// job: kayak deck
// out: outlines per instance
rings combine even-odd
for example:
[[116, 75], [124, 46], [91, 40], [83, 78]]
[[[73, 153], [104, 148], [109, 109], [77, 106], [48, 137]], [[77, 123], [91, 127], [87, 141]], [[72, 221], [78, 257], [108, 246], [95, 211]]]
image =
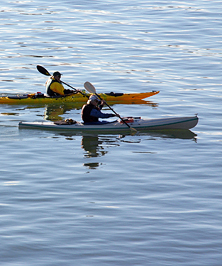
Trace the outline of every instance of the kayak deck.
[[[69, 96], [55, 97], [49, 97], [42, 94], [36, 93], [38, 94], [32, 94], [18, 95], [4, 96], [0, 97], [0, 104], [44, 104], [57, 103], [59, 104], [64, 103], [68, 103], [75, 102], [73, 103], [81, 102], [85, 103], [91, 94], [86, 93], [86, 96], [83, 95], [79, 93], [70, 95]], [[159, 91], [151, 91], [153, 92], [137, 93], [127, 93], [129, 94], [121, 93], [103, 93], [99, 94], [101, 98], [102, 98], [106, 101], [109, 101], [109, 103], [143, 103], [146, 101], [142, 100], [152, 96], [153, 96], [159, 93]]]
[[[39, 129], [50, 130], [59, 130], [84, 131], [101, 131], [99, 132], [123, 131], [130, 130], [125, 124], [118, 120], [116, 121], [104, 124], [94, 125], [88, 125], [81, 123], [83, 122], [78, 122], [74, 121], [74, 123], [70, 123], [63, 121], [61, 123], [48, 121], [40, 122], [19, 122], [19, 128]], [[193, 116], [191, 117], [173, 117], [167, 118], [151, 119], [131, 118], [128, 123], [130, 127], [134, 128], [138, 130], [142, 130], [177, 129], [190, 129], [196, 126], [198, 122], [198, 116]]]

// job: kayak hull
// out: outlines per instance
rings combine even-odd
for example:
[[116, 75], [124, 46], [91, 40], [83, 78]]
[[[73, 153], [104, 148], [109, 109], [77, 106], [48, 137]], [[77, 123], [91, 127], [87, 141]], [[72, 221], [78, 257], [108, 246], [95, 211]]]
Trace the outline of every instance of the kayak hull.
[[[36, 105], [43, 104], [57, 104], [74, 103], [78, 103], [80, 102], [85, 103], [90, 95], [91, 94], [85, 94], [88, 96], [85, 96], [79, 93], [78, 93], [76, 94], [75, 94], [63, 97], [46, 97], [42, 95], [35, 94], [4, 96], [0, 97], [0, 104], [15, 104], [15, 105], [19, 104], [23, 105], [32, 104]], [[145, 103], [144, 99], [155, 95], [159, 93], [159, 91], [151, 91], [153, 92], [137, 93], [131, 93], [127, 94], [121, 93], [103, 93], [99, 94], [101, 98], [110, 103], [110, 104], [119, 103], [126, 103], [130, 104], [135, 103]]]
[[[55, 122], [47, 121], [42, 122], [19, 122], [19, 128], [38, 129], [51, 130], [76, 131], [85, 132], [83, 131], [98, 132], [111, 132], [116, 131], [114, 132], [128, 131], [130, 130], [125, 124], [120, 121], [116, 121], [105, 124], [95, 125], [86, 125], [80, 122], [76, 122], [75, 124], [62, 124], [64, 123], [59, 124]], [[131, 127], [136, 129], [140, 131], [145, 130], [153, 130], [176, 129], [190, 129], [196, 126], [198, 122], [198, 116], [193, 116], [191, 117], [172, 117], [168, 118], [150, 119], [133, 118], [128, 124]]]

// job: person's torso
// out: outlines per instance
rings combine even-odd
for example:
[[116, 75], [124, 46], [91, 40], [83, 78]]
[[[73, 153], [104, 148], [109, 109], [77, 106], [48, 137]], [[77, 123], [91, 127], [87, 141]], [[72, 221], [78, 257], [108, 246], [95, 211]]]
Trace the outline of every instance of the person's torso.
[[84, 123], [91, 122], [98, 122], [98, 118], [96, 117], [91, 116], [90, 114], [93, 108], [94, 110], [94, 108], [97, 109], [94, 105], [90, 104], [87, 104], [83, 106], [82, 111], [82, 121], [83, 119]]
[[63, 88], [62, 84], [55, 80], [50, 78], [47, 82], [46, 85], [46, 93], [50, 96], [55, 96], [64, 95]]

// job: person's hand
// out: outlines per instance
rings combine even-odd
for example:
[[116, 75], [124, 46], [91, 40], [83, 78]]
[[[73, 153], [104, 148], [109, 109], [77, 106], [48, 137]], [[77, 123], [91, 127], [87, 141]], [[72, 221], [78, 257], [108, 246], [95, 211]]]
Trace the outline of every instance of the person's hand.
[[75, 91], [67, 89], [65, 89], [64, 92], [65, 95], [73, 94]]
[[81, 90], [76, 89], [74, 90], [70, 90], [70, 93], [74, 94], [81, 93]]

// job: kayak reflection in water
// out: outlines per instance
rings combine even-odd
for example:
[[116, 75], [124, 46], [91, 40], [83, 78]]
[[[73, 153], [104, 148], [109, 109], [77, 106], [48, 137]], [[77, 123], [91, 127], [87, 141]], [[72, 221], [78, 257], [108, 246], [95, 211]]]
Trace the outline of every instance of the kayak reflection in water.
[[82, 111], [81, 113], [84, 124], [100, 124], [111, 123], [107, 121], [99, 121], [99, 118], [108, 118], [116, 116], [119, 116], [114, 114], [109, 114], [101, 112], [101, 110], [103, 107], [105, 102], [103, 100], [102, 103], [96, 95], [91, 95], [89, 98], [89, 99], [86, 104], [82, 107]]

